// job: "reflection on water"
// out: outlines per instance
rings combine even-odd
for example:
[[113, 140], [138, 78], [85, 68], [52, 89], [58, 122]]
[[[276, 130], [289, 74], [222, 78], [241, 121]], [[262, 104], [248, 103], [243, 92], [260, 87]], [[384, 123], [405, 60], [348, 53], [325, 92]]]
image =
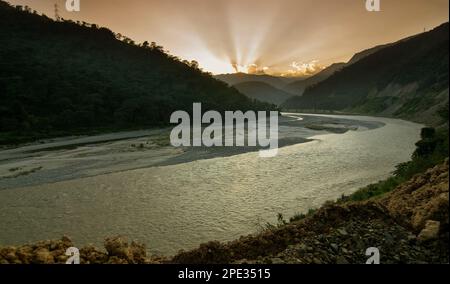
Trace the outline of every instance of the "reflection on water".
[[65, 234], [70, 235], [79, 246], [90, 242], [100, 246], [105, 236], [124, 235], [145, 243], [151, 252], [163, 254], [173, 254], [179, 250], [192, 248], [203, 242], [213, 240], [229, 240], [257, 231], [257, 224], [267, 221], [275, 222], [276, 214], [281, 213], [287, 216], [302, 212], [354, 191], [360, 187], [387, 177], [397, 163], [407, 161], [414, 149], [414, 143], [419, 139], [420, 125], [397, 120], [363, 117], [367, 121], [381, 121], [387, 125], [378, 129], [317, 136], [313, 142], [289, 146], [281, 149], [277, 158], [261, 159], [257, 152], [159, 167], [122, 172], [31, 187], [0, 191], [0, 244], [20, 244], [43, 239], [58, 238]]

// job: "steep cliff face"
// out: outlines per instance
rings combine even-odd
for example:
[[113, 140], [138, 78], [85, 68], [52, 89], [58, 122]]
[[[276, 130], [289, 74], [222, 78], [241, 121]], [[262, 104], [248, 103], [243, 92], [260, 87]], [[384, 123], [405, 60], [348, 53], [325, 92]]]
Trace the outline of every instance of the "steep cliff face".
[[379, 202], [386, 207], [390, 215], [398, 222], [409, 228], [415, 233], [419, 233], [425, 229], [427, 224], [434, 222], [439, 222], [439, 226], [442, 231], [448, 231], [449, 213], [449, 167], [448, 160], [444, 164], [437, 166], [423, 174], [415, 176], [414, 178], [398, 187], [394, 192], [390, 193]]

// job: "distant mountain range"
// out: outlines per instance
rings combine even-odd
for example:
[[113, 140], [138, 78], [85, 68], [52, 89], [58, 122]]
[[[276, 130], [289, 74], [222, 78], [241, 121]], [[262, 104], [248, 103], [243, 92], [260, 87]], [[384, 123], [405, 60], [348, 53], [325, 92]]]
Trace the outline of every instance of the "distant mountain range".
[[308, 88], [302, 96], [292, 97], [281, 106], [286, 109], [292, 109], [314, 111], [341, 111], [366, 114], [374, 114], [401, 117], [431, 124], [439, 123], [440, 119], [439, 113], [448, 113], [449, 83], [449, 58], [448, 54], [449, 42], [449, 24], [445, 23], [431, 31], [407, 38], [392, 44], [376, 48], [357, 61], [343, 68], [328, 78]]
[[388, 45], [382, 45], [361, 52], [356, 54], [352, 58], [348, 63], [337, 63], [333, 64], [314, 75], [306, 78], [290, 77], [280, 77], [261, 74], [263, 75], [241, 73], [216, 75], [215, 78], [225, 82], [231, 86], [235, 87], [242, 93], [251, 98], [266, 102], [272, 103], [278, 105], [285, 102], [289, 98], [296, 96], [301, 96], [307, 88], [327, 79], [336, 72], [339, 71], [345, 67], [355, 63], [364, 58], [387, 46]]
[[264, 102], [268, 102], [276, 105], [280, 105], [293, 96], [292, 94], [276, 88], [269, 84], [264, 82], [251, 81], [249, 82], [245, 82], [234, 85], [237, 90], [246, 95], [250, 98], [258, 100]]
[[[215, 77], [235, 86], [238, 90], [249, 97], [279, 105], [282, 100], [291, 95], [289, 99], [281, 104], [282, 109], [315, 112], [332, 111], [401, 117], [429, 124], [439, 124], [442, 120], [442, 116], [448, 113], [449, 84], [448, 71], [449, 24], [445, 23], [433, 30], [403, 39], [394, 43], [377, 46], [355, 54], [348, 63], [337, 63], [332, 65], [313, 76], [305, 79], [296, 80], [264, 75], [233, 74], [221, 75]], [[264, 82], [258, 84], [254, 82]]]
[[324, 69], [320, 72], [306, 79], [298, 80], [283, 87], [283, 91], [284, 90], [288, 92], [297, 96], [301, 96], [307, 87], [311, 86], [320, 82], [326, 79], [332, 75], [336, 72], [342, 69], [346, 64], [344, 63], [336, 63]]
[[270, 85], [275, 88], [282, 89], [288, 84], [298, 80], [298, 78], [280, 77], [262, 74], [256, 74], [236, 73], [231, 74], [223, 74], [214, 76], [215, 78], [227, 83], [232, 86], [242, 83], [247, 82], [263, 82]]
[[299, 78], [280, 77], [262, 74], [233, 73], [235, 74], [224, 74], [213, 76], [218, 80], [222, 81], [235, 88], [248, 97], [254, 99], [264, 102], [271, 103], [277, 105], [281, 104], [294, 95], [294, 94], [283, 89], [291, 83], [295, 82]]
[[341, 70], [345, 67], [349, 66], [374, 53], [389, 45], [381, 45], [376, 47], [360, 52], [354, 55], [349, 62], [345, 63], [336, 63], [331, 65], [320, 72], [306, 79], [299, 80], [289, 84], [282, 89], [298, 96], [302, 96], [305, 90], [310, 87], [327, 79], [335, 73]]

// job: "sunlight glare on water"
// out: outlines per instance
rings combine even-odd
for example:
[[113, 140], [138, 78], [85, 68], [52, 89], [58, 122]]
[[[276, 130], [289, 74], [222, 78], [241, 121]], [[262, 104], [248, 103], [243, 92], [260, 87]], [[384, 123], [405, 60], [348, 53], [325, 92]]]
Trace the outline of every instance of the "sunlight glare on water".
[[319, 206], [329, 200], [335, 200], [343, 194], [349, 194], [361, 187], [387, 177], [398, 163], [407, 161], [414, 150], [414, 144], [419, 139], [420, 125], [399, 120], [364, 117], [365, 120], [381, 121], [387, 125], [380, 128], [364, 131], [351, 131], [344, 134], [333, 134], [317, 136], [313, 142], [282, 148], [276, 158], [263, 159], [255, 152], [228, 157], [197, 161], [169, 166], [128, 171], [32, 187], [0, 191], [0, 244], [20, 244], [39, 240], [60, 238], [64, 234], [71, 236], [78, 246], [90, 243], [101, 245], [105, 236], [124, 235], [146, 244], [150, 252], [169, 255], [181, 249], [193, 248], [204, 242], [214, 240], [226, 241], [258, 231], [258, 223], [275, 222], [277, 213], [281, 213], [288, 218], [294, 214]]

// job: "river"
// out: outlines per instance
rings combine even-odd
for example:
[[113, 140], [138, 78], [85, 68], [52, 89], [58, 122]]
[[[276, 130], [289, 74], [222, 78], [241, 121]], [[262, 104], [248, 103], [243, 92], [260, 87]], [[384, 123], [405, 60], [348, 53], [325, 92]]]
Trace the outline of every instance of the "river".
[[[131, 142], [127, 140], [91, 145], [80, 145], [67, 149], [45, 149], [40, 152], [17, 149], [0, 151], [0, 169], [4, 170], [0, 182], [0, 245], [14, 245], [48, 239], [57, 239], [64, 235], [70, 235], [77, 245], [93, 244], [101, 247], [104, 237], [122, 235], [146, 244], [152, 254], [171, 255], [182, 249], [189, 249], [211, 240], [227, 241], [255, 232], [267, 222], [275, 223], [278, 212], [287, 217], [321, 206], [325, 202], [353, 192], [361, 187], [388, 177], [398, 163], [408, 161], [420, 136], [421, 125], [396, 119], [355, 116], [328, 116], [286, 114], [287, 122], [280, 127], [280, 137], [294, 142], [285, 145], [274, 158], [260, 158], [257, 151], [205, 156], [201, 159], [183, 158], [190, 153], [167, 147], [154, 147], [144, 152], [134, 151], [126, 154], [120, 146]], [[339, 134], [292, 124], [303, 119], [320, 119], [323, 126], [331, 127], [352, 126], [352, 130]], [[29, 167], [27, 171], [22, 174], [11, 175], [15, 170]], [[141, 141], [142, 132], [133, 141]]]

